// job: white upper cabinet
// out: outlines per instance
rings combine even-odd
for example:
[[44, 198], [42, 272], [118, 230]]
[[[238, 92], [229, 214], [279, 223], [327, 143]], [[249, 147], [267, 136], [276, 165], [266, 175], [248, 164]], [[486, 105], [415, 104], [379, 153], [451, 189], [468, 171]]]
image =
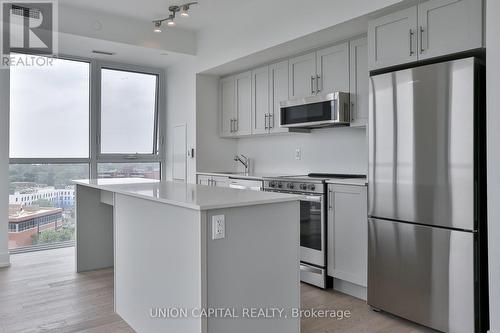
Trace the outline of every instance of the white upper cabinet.
[[368, 235], [367, 212], [367, 190], [366, 186], [354, 186], [330, 184], [328, 187], [328, 236], [327, 259], [328, 275], [346, 281], [365, 287], [367, 286], [367, 253]]
[[384, 16], [369, 22], [368, 35], [369, 67], [372, 69], [387, 67], [417, 60], [417, 7], [412, 7], [407, 9]]
[[301, 98], [313, 95], [316, 93], [316, 52], [296, 57], [289, 60], [289, 73], [290, 77], [289, 84], [289, 93], [290, 99], [294, 99]]
[[235, 77], [231, 76], [220, 80], [220, 99], [221, 111], [220, 132], [221, 136], [225, 137], [232, 136], [235, 131], [235, 121], [237, 116], [236, 109], [236, 92]]
[[368, 113], [369, 105], [368, 101], [369, 95], [368, 49], [367, 38], [365, 37], [350, 42], [350, 90], [351, 112], [351, 127], [359, 127], [366, 126], [368, 118]]
[[369, 66], [370, 70], [406, 63], [483, 47], [483, 26], [482, 22], [483, 0], [428, 0], [416, 6], [381, 17], [369, 22], [368, 34]]
[[259, 68], [252, 71], [252, 134], [260, 134], [269, 132], [270, 110], [270, 106], [269, 97], [270, 91], [269, 87], [270, 83], [269, 76], [270, 75], [269, 66], [266, 66]]
[[345, 92], [349, 91], [349, 43], [346, 43], [341, 44], [317, 51], [316, 56], [316, 64], [317, 68], [316, 71], [315, 88], [317, 94], [325, 94], [338, 91]]
[[418, 5], [419, 43], [419, 59], [425, 59], [470, 49], [479, 48], [483, 46], [482, 27], [482, 1], [478, 0], [434, 0], [422, 3]]
[[250, 71], [236, 75], [235, 79], [236, 91], [236, 106], [237, 110], [236, 127], [236, 135], [250, 135], [252, 127], [252, 75]]
[[269, 118], [270, 133], [288, 132], [288, 128], [282, 128], [279, 126], [280, 122], [280, 103], [289, 99], [289, 61], [283, 61], [269, 66], [269, 84], [270, 90], [269, 95], [270, 97]]

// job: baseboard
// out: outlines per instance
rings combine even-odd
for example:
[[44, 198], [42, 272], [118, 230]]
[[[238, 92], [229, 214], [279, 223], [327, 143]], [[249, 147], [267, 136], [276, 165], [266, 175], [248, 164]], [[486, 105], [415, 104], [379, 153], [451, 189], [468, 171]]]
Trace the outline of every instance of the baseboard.
[[10, 265], [10, 255], [8, 251], [6, 252], [0, 252], [0, 268], [9, 267]]
[[334, 281], [334, 290], [336, 290], [354, 297], [361, 299], [365, 301], [367, 300], [367, 288], [342, 280], [335, 278]]

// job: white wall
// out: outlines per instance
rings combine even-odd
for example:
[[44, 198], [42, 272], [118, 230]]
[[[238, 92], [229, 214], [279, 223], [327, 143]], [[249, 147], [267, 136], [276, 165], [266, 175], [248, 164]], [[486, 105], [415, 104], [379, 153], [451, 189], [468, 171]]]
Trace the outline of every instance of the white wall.
[[[260, 0], [255, 0], [242, 3], [224, 18], [199, 32], [198, 37], [198, 52], [200, 69], [205, 70], [300, 37], [370, 13], [388, 6], [403, 2], [399, 0], [316, 0], [312, 2], [305, 2], [301, 0], [276, 0], [272, 1]], [[410, 0], [404, 0], [409, 3], [414, 2]]]
[[0, 267], [4, 267], [10, 265], [10, 260], [8, 250], [8, 198], [9, 180], [8, 176], [9, 154], [9, 113], [10, 77], [10, 72], [6, 69], [0, 69]]
[[[238, 153], [250, 157], [254, 172], [298, 174], [306, 174], [310, 172], [343, 173], [354, 173], [367, 174], [367, 151], [366, 130], [357, 128], [328, 128], [324, 129], [314, 130], [310, 133], [284, 134], [262, 137], [238, 139]], [[297, 148], [301, 148], [301, 160], [296, 160], [295, 153]]]
[[488, 0], [486, 11], [486, 35], [487, 57], [487, 139], [488, 148], [487, 150], [488, 160], [488, 202], [489, 268], [490, 306], [490, 332], [500, 333], [500, 215], [500, 150], [499, 146], [500, 140], [500, 98], [499, 94], [500, 88], [500, 40], [497, 35], [500, 30], [500, 22], [498, 19], [498, 13], [500, 13], [500, 1], [496, 0]]

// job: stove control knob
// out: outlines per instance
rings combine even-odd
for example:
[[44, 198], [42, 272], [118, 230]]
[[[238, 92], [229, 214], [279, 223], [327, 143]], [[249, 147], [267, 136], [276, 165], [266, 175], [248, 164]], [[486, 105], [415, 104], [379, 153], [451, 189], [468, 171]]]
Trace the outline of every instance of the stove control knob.
[[288, 189], [294, 189], [294, 187], [295, 187], [293, 183], [288, 183], [287, 186]]
[[270, 181], [269, 183], [269, 187], [273, 188], [277, 186], [276, 185], [274, 181]]
[[300, 189], [303, 190], [307, 190], [307, 185], [305, 184], [300, 184]]
[[309, 185], [309, 190], [314, 191], [316, 188], [314, 184], [310, 184], [312, 185]]
[[284, 185], [280, 182], [278, 182], [277, 185], [278, 188], [282, 188], [283, 186]]

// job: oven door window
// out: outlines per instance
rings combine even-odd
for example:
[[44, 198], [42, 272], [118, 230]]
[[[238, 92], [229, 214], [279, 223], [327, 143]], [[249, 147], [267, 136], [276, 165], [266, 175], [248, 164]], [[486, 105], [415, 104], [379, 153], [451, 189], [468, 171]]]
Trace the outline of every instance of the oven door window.
[[281, 108], [282, 116], [282, 125], [287, 125], [304, 123], [322, 121], [327, 121], [332, 120], [332, 103], [334, 102], [328, 101], [330, 102], [325, 102], [303, 105]]
[[322, 206], [321, 202], [304, 201], [300, 201], [300, 246], [320, 251], [322, 251]]

